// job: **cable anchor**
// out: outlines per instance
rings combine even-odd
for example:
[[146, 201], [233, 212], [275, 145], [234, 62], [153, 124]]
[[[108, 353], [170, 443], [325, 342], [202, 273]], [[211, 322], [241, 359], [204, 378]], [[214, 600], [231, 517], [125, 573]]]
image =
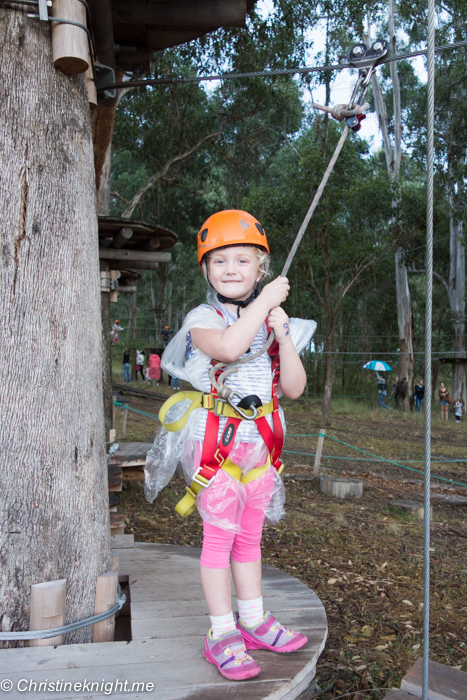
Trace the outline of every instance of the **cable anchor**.
[[[358, 91], [363, 90], [357, 104], [362, 105], [372, 75], [377, 66], [387, 59], [390, 55], [390, 46], [387, 40], [377, 39], [369, 49], [365, 43], [358, 43], [352, 48], [347, 57], [347, 63], [352, 67], [357, 68], [359, 72], [357, 82], [353, 90], [349, 103], [348, 110], [352, 109], [355, 103]], [[366, 118], [364, 112], [345, 119], [346, 124], [356, 133], [361, 127], [361, 121]]]

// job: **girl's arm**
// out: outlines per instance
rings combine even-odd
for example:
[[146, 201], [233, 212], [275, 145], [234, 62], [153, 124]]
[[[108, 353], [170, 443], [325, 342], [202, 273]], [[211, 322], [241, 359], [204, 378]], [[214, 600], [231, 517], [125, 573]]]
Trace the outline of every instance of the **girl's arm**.
[[291, 338], [289, 318], [282, 308], [279, 307], [272, 310], [268, 319], [268, 325], [274, 331], [276, 339], [279, 345], [280, 367], [280, 384], [283, 394], [290, 399], [296, 399], [303, 393], [306, 383], [306, 375], [305, 370]]
[[194, 348], [198, 348], [206, 355], [220, 361], [229, 363], [234, 362], [242, 356], [250, 347], [271, 309], [279, 306], [287, 297], [290, 288], [286, 277], [278, 277], [277, 279], [265, 286], [257, 299], [247, 307], [245, 311], [237, 321], [225, 330], [192, 328], [190, 332]]

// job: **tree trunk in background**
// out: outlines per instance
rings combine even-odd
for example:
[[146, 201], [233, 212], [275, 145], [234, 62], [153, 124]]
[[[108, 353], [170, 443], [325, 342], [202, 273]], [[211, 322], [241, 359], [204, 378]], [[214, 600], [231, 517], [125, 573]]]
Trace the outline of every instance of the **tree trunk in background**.
[[[29, 20], [22, 11], [0, 9], [0, 76], [3, 99], [0, 108], [0, 135], [2, 146], [2, 176], [0, 182], [0, 221], [2, 240], [0, 275], [0, 380], [2, 388], [0, 407], [0, 482], [3, 488], [0, 503], [0, 631], [29, 629], [30, 584], [67, 578], [67, 623], [93, 615], [96, 577], [110, 569], [110, 538], [102, 395], [99, 262], [98, 255], [95, 185], [89, 109], [84, 76], [67, 76], [54, 69], [49, 23]], [[66, 642], [91, 641], [92, 627], [67, 636]]]
[[411, 299], [408, 281], [407, 269], [403, 262], [403, 251], [400, 247], [396, 252], [395, 261], [395, 277], [396, 283], [397, 311], [399, 338], [399, 363], [398, 374], [399, 378], [398, 391], [398, 405], [403, 408], [412, 408], [414, 383], [413, 329]]
[[[463, 244], [463, 230], [461, 214], [456, 205], [455, 194], [451, 194], [450, 211], [450, 263], [449, 296], [451, 315], [453, 327], [453, 359], [457, 357], [465, 358], [465, 248]], [[461, 398], [465, 407], [467, 398], [466, 389], [466, 366], [465, 361], [457, 361], [452, 364], [452, 399]]]
[[[414, 371], [412, 308], [407, 270], [403, 260], [403, 250], [399, 247], [396, 253], [395, 260], [396, 273], [395, 278], [399, 335], [399, 366], [398, 371], [399, 379], [403, 384], [402, 389], [405, 396], [401, 403], [404, 408], [413, 407]], [[394, 130], [394, 147], [391, 146], [388, 129], [386, 109], [382, 93], [375, 74], [371, 77], [376, 110], [382, 135], [388, 174], [392, 182], [397, 185], [400, 173], [402, 132], [400, 83], [398, 75], [397, 62], [390, 62], [390, 72], [393, 88]], [[389, 0], [388, 7], [388, 26], [392, 53], [396, 54], [395, 19], [395, 0]], [[399, 203], [399, 198], [393, 200], [394, 221], [396, 220]]]
[[325, 425], [329, 424], [330, 420], [330, 414], [332, 390], [332, 379], [333, 369], [332, 365], [333, 359], [333, 347], [334, 325], [330, 324], [332, 328], [327, 327], [326, 332], [325, 355], [325, 367], [324, 390], [322, 417]]

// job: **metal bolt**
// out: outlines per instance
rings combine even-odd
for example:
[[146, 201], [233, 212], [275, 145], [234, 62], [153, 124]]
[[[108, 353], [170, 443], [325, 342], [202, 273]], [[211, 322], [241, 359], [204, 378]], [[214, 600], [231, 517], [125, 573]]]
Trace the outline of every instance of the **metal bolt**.
[[360, 55], [362, 52], [362, 47], [358, 45], [352, 49], [352, 54], [356, 56]]
[[378, 52], [382, 50], [383, 49], [383, 45], [382, 42], [378, 41], [374, 43], [373, 47], [372, 47], [374, 51]]

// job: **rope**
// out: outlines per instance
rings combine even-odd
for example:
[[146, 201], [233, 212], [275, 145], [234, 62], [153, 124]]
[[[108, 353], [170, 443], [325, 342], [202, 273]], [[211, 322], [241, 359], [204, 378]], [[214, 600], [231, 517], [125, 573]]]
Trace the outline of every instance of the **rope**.
[[435, 81], [435, 0], [428, 0], [428, 57], [427, 66], [428, 74], [427, 97], [427, 195], [426, 272], [425, 351], [426, 402], [425, 413], [425, 438], [424, 442], [425, 456], [424, 499], [424, 534], [423, 541], [424, 563], [423, 608], [423, 665], [422, 700], [428, 700], [429, 670], [429, 659], [430, 585], [430, 497], [431, 447], [431, 405], [432, 383], [432, 360], [431, 356], [432, 342], [432, 301], [433, 279], [433, 224], [434, 202], [433, 194], [434, 184], [434, 109], [435, 97], [434, 93]]
[[114, 401], [113, 404], [119, 408], [123, 408], [145, 416], [159, 420], [159, 419], [158, 415], [146, 412], [136, 409], [132, 408], [126, 404], [122, 404], [117, 401]]
[[0, 641], [43, 639], [51, 638], [57, 636], [70, 633], [105, 620], [117, 613], [122, 607], [126, 601], [126, 596], [122, 594], [119, 586], [116, 603], [106, 611], [97, 615], [83, 619], [83, 620], [58, 627], [45, 630], [17, 632], [0, 632]]
[[[345, 445], [363, 453], [374, 457], [374, 459], [365, 460], [363, 459], [348, 457], [344, 457], [336, 455], [322, 455], [322, 458], [350, 461], [368, 461], [370, 462], [375, 461], [386, 462], [400, 467], [404, 469], [424, 475], [425, 472], [405, 465], [403, 464], [389, 459], [383, 458], [350, 445], [344, 442], [340, 443]], [[447, 482], [451, 484], [462, 486], [467, 486], [467, 484], [435, 475], [431, 475], [432, 478]], [[307, 453], [283, 449], [284, 452], [306, 456], [314, 457], [315, 453]], [[342, 442], [340, 441], [327, 435], [324, 437], [330, 437], [338, 442]]]
[[[264, 77], [292, 76], [298, 74], [304, 75], [309, 73], [341, 70], [345, 68], [352, 68], [351, 64], [345, 63], [317, 66], [319, 65], [284, 69], [274, 69], [241, 73], [228, 73], [180, 78], [174, 77], [154, 78], [143, 80], [128, 81], [106, 85], [97, 89], [98, 92], [107, 89], [165, 85], [199, 83], [207, 81], [224, 80], [222, 81], [231, 80]], [[381, 63], [390, 63], [396, 61], [405, 60], [420, 56], [427, 55], [428, 51], [423, 49], [413, 52], [405, 52], [385, 58]], [[467, 46], [467, 40], [437, 46], [434, 50], [438, 53], [448, 50]]]

